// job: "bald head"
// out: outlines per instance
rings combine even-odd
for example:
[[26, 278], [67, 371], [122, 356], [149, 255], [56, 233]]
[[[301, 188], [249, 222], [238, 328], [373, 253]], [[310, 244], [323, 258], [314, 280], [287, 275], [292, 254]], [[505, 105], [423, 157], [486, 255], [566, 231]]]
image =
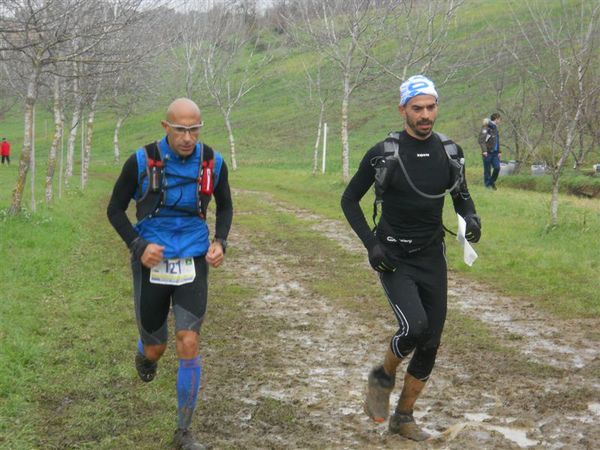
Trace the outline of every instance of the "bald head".
[[168, 144], [179, 156], [186, 157], [193, 153], [197, 142], [202, 124], [201, 112], [196, 103], [187, 98], [180, 98], [175, 100], [169, 105], [166, 115], [166, 120], [160, 121], [166, 132]]
[[187, 98], [178, 98], [171, 103], [168, 108], [166, 114], [166, 120], [172, 122], [176, 120], [176, 118], [183, 116], [186, 117], [196, 117], [200, 118], [201, 113], [199, 108], [195, 102]]

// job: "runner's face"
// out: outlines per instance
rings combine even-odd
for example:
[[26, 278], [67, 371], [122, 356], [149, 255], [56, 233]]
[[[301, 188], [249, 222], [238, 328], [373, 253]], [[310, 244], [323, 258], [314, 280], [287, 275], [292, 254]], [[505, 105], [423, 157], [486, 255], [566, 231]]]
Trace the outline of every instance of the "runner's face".
[[405, 106], [399, 105], [399, 111], [405, 120], [405, 128], [408, 134], [415, 138], [423, 140], [431, 135], [438, 111], [438, 106], [436, 98], [432, 95], [418, 95], [409, 100]]
[[169, 145], [179, 156], [186, 157], [192, 154], [195, 148], [200, 132], [200, 128], [183, 131], [184, 127], [194, 127], [202, 124], [201, 115], [193, 108], [189, 108], [185, 105], [174, 110], [169, 116], [167, 121], [162, 121], [161, 123], [166, 132]]

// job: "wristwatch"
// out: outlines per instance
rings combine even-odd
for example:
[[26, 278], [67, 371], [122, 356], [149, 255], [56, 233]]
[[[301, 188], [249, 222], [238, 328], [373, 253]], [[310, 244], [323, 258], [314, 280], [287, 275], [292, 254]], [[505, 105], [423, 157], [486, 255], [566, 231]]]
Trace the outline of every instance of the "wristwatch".
[[225, 254], [227, 247], [227, 240], [225, 239], [219, 238], [215, 238], [214, 237], [213, 242], [217, 242], [221, 244], [223, 251]]

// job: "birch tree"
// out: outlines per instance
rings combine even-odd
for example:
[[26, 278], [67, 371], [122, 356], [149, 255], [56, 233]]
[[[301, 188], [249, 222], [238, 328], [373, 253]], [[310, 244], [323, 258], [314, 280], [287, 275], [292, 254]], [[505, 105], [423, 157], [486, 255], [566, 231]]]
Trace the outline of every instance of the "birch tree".
[[70, 64], [71, 71], [70, 84], [70, 97], [72, 100], [72, 107], [70, 125], [68, 132], [65, 171], [65, 182], [68, 186], [69, 181], [73, 174], [75, 148], [78, 129], [82, 114], [84, 98], [80, 91], [80, 86], [82, 74], [79, 62], [75, 61]]
[[[468, 60], [468, 55], [454, 52], [450, 45], [453, 41], [447, 37], [459, 10], [465, 0], [431, 0], [425, 1], [404, 1], [398, 8], [391, 27], [387, 27], [387, 35], [395, 44], [395, 51], [392, 58], [380, 59], [372, 52], [365, 51], [365, 55], [374, 60], [380, 69], [401, 83], [414, 73], [424, 74], [433, 73], [439, 76], [436, 80], [436, 85], [443, 85], [455, 75], [457, 70], [465, 65]], [[442, 59], [452, 53], [452, 59], [446, 58], [441, 65]], [[414, 72], [409, 75], [409, 70]]]
[[324, 2], [313, 0], [300, 1], [294, 5], [295, 15], [289, 15], [285, 17], [288, 32], [294, 41], [304, 47], [323, 55], [337, 67], [342, 86], [341, 112], [342, 174], [344, 181], [349, 181], [349, 160], [350, 150], [348, 130], [349, 120], [349, 108], [352, 95], [356, 89], [381, 74], [381, 70], [376, 70], [376, 64], [372, 56], [376, 45], [384, 38], [387, 27], [393, 17], [393, 13], [406, 1], [364, 0], [331, 0]]
[[[94, 47], [128, 24], [137, 15], [141, 0], [123, 0], [120, 4], [122, 8], [118, 17], [111, 17], [109, 22], [102, 21], [103, 15], [97, 12], [105, 8], [106, 4], [81, 0], [4, 0], [4, 11], [11, 20], [5, 20], [0, 31], [0, 53], [29, 66], [29, 72], [24, 110], [24, 136], [18, 171], [18, 177], [13, 193], [9, 214], [17, 214], [21, 209], [22, 197], [28, 172], [30, 168], [33, 137], [32, 133], [33, 113], [38, 96], [40, 79], [43, 72], [52, 66], [74, 60], [81, 57]], [[86, 37], [80, 46], [67, 45], [82, 36]]]
[[324, 126], [324, 121], [327, 108], [331, 104], [334, 97], [334, 89], [331, 77], [327, 75], [323, 59], [319, 59], [314, 71], [304, 65], [304, 71], [308, 95], [303, 96], [305, 104], [313, 105], [316, 104], [319, 111], [318, 116], [316, 137], [313, 154], [312, 169], [312, 174], [315, 175], [318, 167], [318, 162], [319, 150], [321, 142], [321, 137]]
[[569, 2], [561, 1], [556, 12], [546, 2], [526, 0], [525, 4], [528, 14], [526, 18], [531, 26], [525, 24], [522, 15], [514, 13], [513, 18], [523, 45], [513, 50], [512, 55], [515, 61], [524, 68], [534, 82], [533, 88], [535, 96], [545, 103], [545, 108], [539, 110], [538, 121], [543, 121], [547, 131], [544, 143], [547, 147], [542, 155], [552, 176], [552, 190], [550, 206], [550, 221], [552, 226], [558, 225], [559, 186], [564, 167], [573, 151], [587, 106], [600, 92], [600, 79], [596, 70], [600, 65], [600, 2], [583, 2], [573, 5]]
[[0, 120], [2, 120], [5, 116], [17, 103], [19, 99], [18, 94], [17, 96], [13, 87], [12, 79], [14, 78], [14, 69], [10, 68], [6, 61], [2, 61], [2, 52], [0, 52]]
[[58, 75], [54, 75], [53, 92], [53, 106], [54, 128], [54, 134], [48, 156], [45, 183], [45, 200], [47, 204], [51, 202], [53, 198], [53, 180], [56, 166], [58, 149], [61, 143], [63, 137], [64, 123], [64, 117], [62, 100], [62, 84], [63, 80]]
[[185, 0], [180, 6], [181, 11], [178, 15], [177, 22], [177, 37], [171, 50], [174, 58], [178, 63], [183, 73], [183, 89], [187, 98], [193, 98], [194, 91], [197, 87], [202, 75], [200, 55], [200, 50], [203, 45], [203, 36], [206, 31], [204, 27], [209, 26], [209, 22], [205, 20], [206, 9], [208, 8], [207, 2], [195, 0]]
[[268, 52], [263, 49], [261, 55], [259, 38], [251, 36], [247, 27], [248, 17], [244, 8], [244, 15], [232, 14], [226, 5], [217, 5], [205, 15], [208, 21], [202, 41], [202, 46], [199, 50], [202, 63], [204, 85], [220, 112], [224, 120], [228, 135], [232, 171], [237, 169], [237, 160], [233, 125], [231, 119], [231, 114], [234, 108], [239, 104], [243, 97], [262, 83], [264, 76], [264, 69], [269, 63], [271, 58]]
[[120, 132], [124, 122], [136, 112], [139, 106], [145, 98], [156, 96], [159, 94], [152, 88], [152, 78], [153, 74], [151, 65], [134, 64], [129, 66], [118, 74], [112, 85], [111, 96], [107, 99], [108, 103], [108, 107], [113, 113], [115, 117], [115, 126], [113, 132], [113, 161], [117, 164], [120, 160]]

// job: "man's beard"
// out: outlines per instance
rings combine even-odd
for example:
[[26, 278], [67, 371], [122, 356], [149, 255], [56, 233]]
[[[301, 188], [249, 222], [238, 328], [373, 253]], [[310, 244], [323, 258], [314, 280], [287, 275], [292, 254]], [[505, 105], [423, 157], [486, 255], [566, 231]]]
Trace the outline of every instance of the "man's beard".
[[[407, 117], [406, 122], [407, 126], [413, 131], [415, 135], [425, 138], [431, 134], [434, 122], [430, 120], [423, 120], [416, 122], [413, 121]], [[421, 125], [430, 125], [429, 131], [423, 132], [417, 128]]]

